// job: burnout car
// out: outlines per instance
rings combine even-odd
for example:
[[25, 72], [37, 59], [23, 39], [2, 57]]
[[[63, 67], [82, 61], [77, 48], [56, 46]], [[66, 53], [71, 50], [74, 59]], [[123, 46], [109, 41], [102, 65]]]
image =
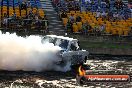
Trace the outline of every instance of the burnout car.
[[56, 46], [59, 46], [61, 49], [57, 54], [59, 58], [60, 56], [61, 60], [56, 62], [56, 64], [63, 66], [65, 66], [66, 63], [70, 62], [70, 66], [73, 67], [77, 65], [79, 65], [85, 63], [88, 58], [89, 52], [80, 48], [80, 45], [78, 40], [76, 39], [71, 38], [62, 36], [50, 35], [48, 35], [44, 37], [41, 42], [43, 43], [43, 44], [48, 42], [49, 43], [53, 43], [55, 47]]

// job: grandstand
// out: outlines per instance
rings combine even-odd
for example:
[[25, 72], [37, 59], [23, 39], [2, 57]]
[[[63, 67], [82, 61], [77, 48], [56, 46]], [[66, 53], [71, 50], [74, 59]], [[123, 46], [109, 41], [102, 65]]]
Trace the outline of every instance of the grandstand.
[[42, 7], [40, 0], [1, 0], [0, 3], [0, 11], [1, 27], [3, 30], [12, 31], [29, 31], [27, 30], [33, 31], [35, 30], [44, 32], [47, 28], [48, 21], [45, 15], [45, 13]]
[[[52, 1], [55, 8], [56, 9], [65, 29], [64, 31], [71, 33], [81, 33], [87, 35], [111, 35], [128, 36], [132, 34], [132, 14], [130, 10], [127, 6], [128, 2], [125, 0], [122, 1], [124, 2], [119, 2], [116, 0], [106, 0], [57, 0], [51, 0], [46, 1], [40, 0], [1, 0], [0, 3], [0, 21], [1, 23], [0, 27], [5, 30], [12, 31], [29, 31], [27, 30], [34, 31], [46, 31], [44, 30], [49, 28], [45, 26], [49, 23], [45, 14], [45, 12], [43, 9], [47, 9], [50, 2]], [[55, 12], [50, 9], [49, 11], [47, 10], [45, 11], [49, 13], [50, 22], [49, 29], [53, 31], [60, 30], [58, 31], [63, 31], [59, 21], [56, 16], [55, 19], [52, 16], [55, 16]], [[43, 3], [47, 3], [47, 6], [45, 7]], [[53, 27], [56, 26], [57, 28]]]
[[[130, 10], [125, 3], [124, 3], [120, 0], [110, 0], [110, 2], [106, 0], [90, 0], [86, 2], [85, 0], [79, 0], [81, 1], [74, 0], [70, 1], [72, 0], [67, 1], [63, 0], [65, 1], [59, 1], [61, 2], [57, 3], [56, 7], [58, 11], [60, 18], [62, 19], [63, 25], [66, 29], [68, 32], [69, 28], [69, 24], [71, 25], [70, 30], [72, 32], [77, 33], [94, 34], [112, 35], [127, 36], [131, 35], [132, 25], [132, 14]], [[77, 19], [79, 16], [81, 19], [78, 23]], [[66, 16], [64, 17], [60, 17], [65, 15], [64, 14], [65, 12]], [[78, 8], [80, 9], [75, 9]], [[72, 23], [71, 21], [72, 19]], [[67, 26], [68, 24], [68, 28]], [[80, 3], [82, 4], [79, 4]]]

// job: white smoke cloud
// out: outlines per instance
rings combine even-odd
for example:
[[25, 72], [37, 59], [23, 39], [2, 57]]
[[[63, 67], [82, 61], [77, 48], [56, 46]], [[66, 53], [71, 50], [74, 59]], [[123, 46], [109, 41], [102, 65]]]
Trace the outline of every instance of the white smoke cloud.
[[48, 43], [46, 44], [42, 44], [41, 41], [41, 37], [37, 36], [30, 36], [26, 38], [20, 37], [19, 37], [15, 34], [8, 34], [10, 33], [2, 34], [0, 31], [0, 70], [5, 70], [14, 71], [18, 70], [29, 71], [43, 71], [48, 70], [65, 71], [70, 70], [70, 67], [69, 62], [65, 67], [61, 67], [55, 64], [55, 62], [57, 62], [60, 58], [55, 54], [62, 48], [53, 45], [53, 44]]

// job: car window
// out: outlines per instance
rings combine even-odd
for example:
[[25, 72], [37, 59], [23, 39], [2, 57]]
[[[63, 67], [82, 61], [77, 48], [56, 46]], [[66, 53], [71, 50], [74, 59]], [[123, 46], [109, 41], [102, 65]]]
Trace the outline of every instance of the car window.
[[56, 37], [55, 46], [59, 46], [61, 42], [61, 39], [57, 38]]
[[67, 49], [69, 42], [69, 41], [62, 39], [61, 40], [59, 46], [60, 47], [64, 49]]
[[71, 51], [76, 51], [77, 50], [77, 46], [75, 42], [72, 42], [70, 47]]

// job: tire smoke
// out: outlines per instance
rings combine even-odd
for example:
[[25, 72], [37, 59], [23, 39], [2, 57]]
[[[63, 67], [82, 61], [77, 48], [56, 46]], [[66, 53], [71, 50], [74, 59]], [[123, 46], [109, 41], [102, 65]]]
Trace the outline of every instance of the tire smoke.
[[69, 63], [64, 67], [59, 66], [55, 64], [60, 58], [56, 55], [59, 50], [61, 50], [61, 48], [53, 45], [54, 44], [49, 43], [43, 44], [41, 42], [41, 37], [37, 36], [30, 36], [26, 38], [20, 37], [19, 37], [15, 34], [10, 34], [8, 33], [4, 34], [0, 33], [0, 70], [17, 71], [17, 70], [30, 71], [37, 71], [37, 72], [50, 70], [59, 71], [66, 71], [70, 70], [70, 66]]

